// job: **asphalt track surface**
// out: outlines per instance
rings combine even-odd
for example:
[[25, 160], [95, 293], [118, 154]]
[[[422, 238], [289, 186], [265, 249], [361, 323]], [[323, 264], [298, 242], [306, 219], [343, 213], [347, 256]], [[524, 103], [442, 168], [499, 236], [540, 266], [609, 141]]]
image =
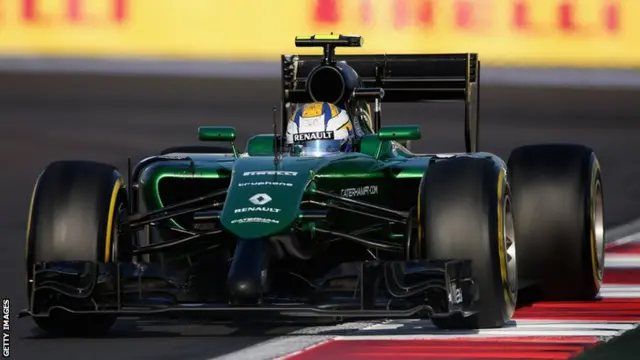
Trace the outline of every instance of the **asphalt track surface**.
[[[270, 107], [278, 102], [278, 82], [265, 80], [251, 81], [141, 78], [0, 75], [0, 152], [3, 156], [1, 182], [0, 226], [2, 237], [0, 244], [0, 296], [10, 298], [13, 315], [11, 326], [11, 354], [13, 359], [134, 359], [138, 360], [209, 359], [285, 334], [296, 328], [253, 326], [240, 328], [194, 324], [186, 325], [137, 324], [130, 321], [120, 321], [107, 339], [47, 339], [36, 331], [30, 320], [17, 320], [14, 315], [27, 304], [24, 289], [24, 232], [30, 195], [35, 178], [48, 162], [60, 159], [91, 159], [112, 163], [124, 169], [128, 155], [137, 160], [171, 146], [196, 143], [196, 128], [200, 125], [233, 125], [238, 129], [241, 144], [252, 134], [271, 131]], [[599, 157], [603, 171], [606, 196], [607, 227], [622, 224], [640, 216], [640, 162], [636, 160], [640, 154], [640, 90], [586, 90], [502, 87], [484, 87], [482, 94], [481, 148], [507, 158], [511, 149], [521, 144], [540, 142], [575, 142], [592, 145]], [[462, 108], [456, 104], [388, 106], [383, 110], [383, 123], [408, 124], [417, 123], [423, 125], [423, 140], [413, 143], [413, 150], [421, 152], [452, 152], [463, 150]]]

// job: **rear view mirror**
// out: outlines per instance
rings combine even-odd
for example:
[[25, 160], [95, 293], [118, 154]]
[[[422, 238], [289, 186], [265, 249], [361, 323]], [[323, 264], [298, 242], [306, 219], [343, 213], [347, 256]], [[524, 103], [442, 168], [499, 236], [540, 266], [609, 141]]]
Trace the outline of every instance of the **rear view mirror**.
[[200, 141], [228, 141], [233, 142], [236, 138], [236, 132], [235, 128], [226, 126], [202, 126], [198, 128], [198, 137]]
[[416, 125], [397, 125], [395, 126], [387, 126], [381, 127], [378, 133], [378, 138], [383, 141], [392, 140], [398, 141], [417, 140], [421, 139], [421, 134], [420, 127]]

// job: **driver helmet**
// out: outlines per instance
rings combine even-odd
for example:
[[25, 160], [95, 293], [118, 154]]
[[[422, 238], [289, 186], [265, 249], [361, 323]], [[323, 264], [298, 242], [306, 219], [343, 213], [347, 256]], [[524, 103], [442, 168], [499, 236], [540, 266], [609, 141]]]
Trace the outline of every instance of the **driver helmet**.
[[346, 111], [330, 103], [324, 102], [316, 102], [303, 105], [295, 112], [288, 124], [286, 135], [286, 141], [288, 145], [300, 152], [301, 155], [322, 155], [327, 153], [352, 151], [352, 140], [354, 137], [353, 125]]

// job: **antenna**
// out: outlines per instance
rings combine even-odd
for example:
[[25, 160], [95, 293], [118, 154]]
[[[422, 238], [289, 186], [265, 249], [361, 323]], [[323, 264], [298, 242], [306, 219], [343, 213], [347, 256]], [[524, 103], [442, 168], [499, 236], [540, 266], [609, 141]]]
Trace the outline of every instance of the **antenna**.
[[273, 142], [274, 164], [274, 168], [275, 166], [276, 170], [279, 163], [278, 142], [277, 133], [276, 107], [272, 107], [272, 118], [273, 136], [274, 134]]

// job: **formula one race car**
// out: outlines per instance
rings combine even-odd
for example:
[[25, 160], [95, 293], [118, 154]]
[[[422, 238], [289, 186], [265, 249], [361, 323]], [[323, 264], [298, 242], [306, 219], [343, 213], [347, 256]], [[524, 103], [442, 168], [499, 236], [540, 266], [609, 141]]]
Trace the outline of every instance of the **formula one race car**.
[[[252, 136], [243, 152], [236, 149], [233, 127], [201, 126], [199, 140], [228, 143], [228, 148], [218, 146], [170, 149], [141, 161], [123, 177], [113, 165], [83, 161], [59, 161], [48, 165], [35, 184], [27, 229], [27, 288], [30, 307], [20, 314], [32, 316], [42, 329], [57, 334], [96, 334], [106, 332], [118, 316], [196, 317], [225, 321], [240, 319], [295, 319], [430, 318], [438, 327], [465, 329], [501, 327], [512, 318], [519, 288], [535, 287], [545, 300], [591, 300], [599, 293], [604, 263], [603, 196], [599, 164], [593, 151], [581, 145], [550, 144], [516, 148], [506, 163], [494, 154], [478, 151], [480, 61], [476, 54], [416, 55], [334, 55], [336, 46], [362, 46], [360, 36], [326, 35], [295, 38], [298, 46], [322, 46], [324, 55], [282, 55], [282, 79], [281, 132], [277, 131], [274, 108], [273, 133]], [[466, 152], [446, 155], [412, 153], [399, 142], [420, 139], [420, 126], [381, 126], [381, 102], [411, 102], [455, 100], [463, 101]], [[287, 124], [296, 105], [315, 102], [334, 103], [371, 126], [367, 133], [352, 142], [352, 151], [305, 151], [305, 143], [289, 146], [283, 141]]]

